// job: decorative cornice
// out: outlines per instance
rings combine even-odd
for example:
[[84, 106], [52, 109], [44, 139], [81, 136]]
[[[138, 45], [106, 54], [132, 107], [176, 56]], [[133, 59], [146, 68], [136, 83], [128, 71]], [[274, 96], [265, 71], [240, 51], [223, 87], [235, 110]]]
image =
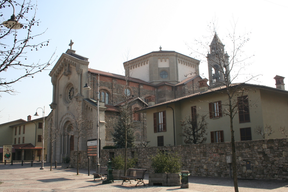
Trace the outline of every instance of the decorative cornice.
[[[63, 53], [53, 68], [49, 74], [50, 77], [54, 76], [58, 77], [61, 72], [62, 72], [64, 67], [71, 66], [77, 67], [75, 66], [80, 65], [87, 65], [88, 67], [89, 62], [85, 60], [81, 60], [75, 57], [68, 55], [70, 54]], [[68, 65], [65, 65], [66, 64]]]

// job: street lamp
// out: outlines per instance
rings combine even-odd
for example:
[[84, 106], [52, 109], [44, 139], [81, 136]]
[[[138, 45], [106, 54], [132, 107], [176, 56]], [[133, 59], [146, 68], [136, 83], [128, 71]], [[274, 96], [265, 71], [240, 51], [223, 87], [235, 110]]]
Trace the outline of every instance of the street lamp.
[[41, 152], [42, 159], [41, 166], [40, 170], [44, 170], [44, 136], [45, 120], [45, 105], [43, 108], [39, 107], [36, 109], [36, 114], [35, 112], [34, 116], [39, 116], [37, 112], [39, 108], [40, 109], [42, 110], [43, 123], [42, 128], [42, 154]]
[[2, 24], [6, 27], [10, 29], [21, 29], [23, 26], [23, 24], [19, 23], [15, 18], [15, 10], [14, 5], [10, 2], [12, 1], [6, 1], [8, 2], [12, 5], [13, 9], [13, 13], [10, 19], [6, 21], [5, 20]]

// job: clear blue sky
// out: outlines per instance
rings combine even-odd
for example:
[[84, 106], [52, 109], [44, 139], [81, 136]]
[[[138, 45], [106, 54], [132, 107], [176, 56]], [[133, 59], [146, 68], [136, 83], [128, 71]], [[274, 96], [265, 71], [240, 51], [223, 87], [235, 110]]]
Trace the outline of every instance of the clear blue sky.
[[[211, 41], [214, 28], [225, 46], [228, 53], [231, 42], [226, 36], [233, 31], [233, 23], [237, 22], [236, 32], [240, 35], [250, 33], [250, 41], [244, 49], [245, 56], [255, 55], [247, 64], [238, 81], [243, 81], [246, 74], [261, 75], [252, 83], [275, 87], [274, 75], [287, 76], [287, 59], [288, 29], [287, 25], [288, 11], [288, 1], [284, 0], [226, 0], [205, 0], [201, 1], [191, 0], [104, 0], [86, 0], [82, 1], [68, 0], [53, 0], [38, 2], [37, 18], [41, 20], [40, 25], [35, 32], [47, 30], [45, 34], [37, 38], [40, 41], [50, 39], [50, 45], [38, 52], [29, 52], [29, 62], [46, 62], [55, 50], [56, 52], [54, 65], [61, 54], [69, 48], [70, 39], [74, 41], [73, 49], [79, 54], [89, 58], [90, 63], [88, 67], [124, 75], [123, 62], [153, 51], [157, 51], [161, 45], [163, 50], [172, 50], [201, 60], [200, 74], [208, 78], [207, 62], [189, 48], [200, 49], [195, 40], [203, 42]], [[18, 93], [11, 95], [2, 93], [0, 99], [0, 123], [8, 122], [19, 118], [26, 119], [27, 115], [33, 115], [38, 107], [45, 107], [46, 116], [50, 111], [49, 105], [52, 100], [52, 89], [51, 80], [48, 74], [50, 70], [38, 74], [33, 78], [25, 79], [13, 86]], [[215, 24], [212, 29], [208, 27], [211, 22]], [[7, 19], [12, 15], [7, 12]], [[203, 50], [205, 55], [208, 50]], [[11, 76], [15, 74], [5, 74]]]

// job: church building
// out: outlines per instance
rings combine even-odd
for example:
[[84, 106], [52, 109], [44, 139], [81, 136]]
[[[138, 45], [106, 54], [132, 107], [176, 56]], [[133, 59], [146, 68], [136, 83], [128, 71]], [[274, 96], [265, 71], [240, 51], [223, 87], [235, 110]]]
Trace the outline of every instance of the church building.
[[[60, 57], [50, 73], [51, 80], [53, 87], [53, 98], [50, 105], [52, 110], [47, 120], [48, 129], [53, 130], [48, 139], [48, 159], [50, 159], [49, 155], [53, 151], [52, 161], [56, 160], [61, 162], [63, 158], [70, 156], [70, 152], [76, 150], [87, 151], [87, 141], [98, 139], [99, 134], [101, 148], [114, 145], [112, 134], [118, 122], [119, 114], [119, 107], [128, 104], [129, 108], [132, 112], [131, 117], [134, 131], [135, 145], [140, 145], [147, 140], [146, 121], [145, 113], [137, 113], [143, 108], [198, 92], [207, 86], [207, 79], [202, 79], [199, 75], [199, 67], [200, 61], [190, 57], [174, 51], [165, 51], [160, 47], [159, 51], [154, 51], [123, 63], [125, 70], [125, 75], [120, 75], [89, 68], [89, 63], [88, 58], [79, 55], [72, 48], [72, 40], [70, 48], [64, 53]], [[99, 105], [96, 103], [99, 99]]]

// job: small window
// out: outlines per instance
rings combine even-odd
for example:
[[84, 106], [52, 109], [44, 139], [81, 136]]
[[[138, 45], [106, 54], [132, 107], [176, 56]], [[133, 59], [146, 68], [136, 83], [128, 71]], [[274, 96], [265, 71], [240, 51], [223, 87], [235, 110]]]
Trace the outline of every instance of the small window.
[[104, 103], [107, 104], [109, 103], [109, 93], [105, 90], [100, 90], [99, 93], [99, 101]]
[[157, 146], [164, 146], [164, 136], [158, 136], [157, 139]]
[[192, 106], [191, 109], [191, 118], [193, 125], [193, 127], [197, 127], [197, 115], [196, 106]]
[[42, 136], [40, 135], [38, 135], [38, 142], [42, 142]]
[[41, 129], [43, 128], [43, 123], [41, 122], [38, 123], [38, 128]]
[[164, 111], [160, 112], [154, 113], [154, 130], [155, 134], [157, 132], [166, 132], [166, 111]]
[[252, 140], [251, 130], [250, 126], [249, 128], [242, 128], [240, 129], [240, 133], [241, 141]]
[[221, 129], [221, 131], [212, 131], [211, 134], [211, 143], [215, 143], [224, 142], [224, 133]]
[[130, 96], [131, 94], [131, 93], [130, 89], [126, 88], [124, 92], [126, 96]]
[[140, 121], [140, 113], [136, 111], [140, 110], [139, 109], [138, 107], [135, 107], [133, 113], [133, 120], [136, 121]]
[[25, 134], [25, 125], [23, 125], [23, 134]]
[[217, 118], [222, 117], [222, 110], [221, 101], [219, 101], [215, 102], [209, 103], [209, 108], [210, 118]]
[[22, 143], [25, 143], [25, 137], [22, 138]]
[[249, 109], [248, 96], [241, 96], [243, 97], [238, 97], [238, 109], [239, 119], [239, 123], [243, 123], [250, 122], [250, 116]]

